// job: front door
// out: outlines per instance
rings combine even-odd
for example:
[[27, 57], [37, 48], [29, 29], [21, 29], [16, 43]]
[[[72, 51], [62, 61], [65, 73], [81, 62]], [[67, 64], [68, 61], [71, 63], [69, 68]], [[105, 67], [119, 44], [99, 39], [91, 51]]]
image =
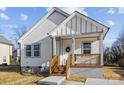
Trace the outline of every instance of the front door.
[[63, 39], [62, 42], [62, 65], [65, 65], [66, 63], [67, 58], [70, 53], [71, 55], [72, 49], [72, 39]]

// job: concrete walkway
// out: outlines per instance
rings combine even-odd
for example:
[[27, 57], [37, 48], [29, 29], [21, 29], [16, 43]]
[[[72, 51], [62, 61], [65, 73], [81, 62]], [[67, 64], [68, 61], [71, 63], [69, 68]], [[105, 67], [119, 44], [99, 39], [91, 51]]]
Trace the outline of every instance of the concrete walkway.
[[91, 78], [87, 78], [86, 83], [85, 81], [85, 85], [124, 85], [124, 81], [120, 80], [113, 80], [101, 79]]
[[65, 80], [65, 81], [62, 82], [61, 85], [84, 85], [84, 83], [82, 82], [70, 81]]
[[89, 78], [104, 78], [102, 72], [102, 68], [71, 68], [71, 75], [82, 76]]
[[124, 81], [120, 80], [111, 80], [96, 78], [87, 78], [86, 82], [84, 84], [83, 82], [69, 81], [66, 80], [65, 77], [61, 76], [51, 76], [47, 77], [43, 79], [38, 82], [38, 85], [124, 85]]
[[63, 76], [49, 76], [45, 78], [39, 81], [38, 80], [38, 85], [60, 85], [64, 80], [65, 82], [65, 77]]

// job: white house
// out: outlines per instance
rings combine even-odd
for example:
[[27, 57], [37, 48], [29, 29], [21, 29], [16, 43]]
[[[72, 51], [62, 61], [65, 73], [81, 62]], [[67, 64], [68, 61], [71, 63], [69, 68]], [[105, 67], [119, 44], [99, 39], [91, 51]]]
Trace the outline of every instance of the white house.
[[0, 37], [0, 65], [4, 65], [2, 64], [9, 65], [10, 63], [10, 59], [12, 55], [12, 43], [9, 42], [11, 41], [8, 41], [5, 37], [1, 36]]
[[41, 68], [49, 66], [49, 61], [53, 56], [54, 55], [58, 55], [59, 57], [59, 65], [60, 65], [64, 66], [66, 63], [68, 55], [72, 56], [71, 57], [71, 67], [102, 67], [103, 65], [103, 40], [105, 36], [109, 29], [108, 27], [76, 11], [74, 12], [70, 15], [63, 11], [57, 8], [53, 8], [37, 23], [19, 39], [18, 42], [20, 46], [21, 52], [21, 66], [23, 71], [32, 69], [34, 70], [38, 70], [38, 68]]

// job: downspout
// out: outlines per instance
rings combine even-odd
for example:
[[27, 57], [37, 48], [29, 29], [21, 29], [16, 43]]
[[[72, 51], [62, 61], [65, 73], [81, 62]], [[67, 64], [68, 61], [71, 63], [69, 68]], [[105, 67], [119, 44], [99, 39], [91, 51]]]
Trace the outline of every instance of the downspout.
[[19, 70], [20, 74], [22, 74], [21, 67], [21, 45], [22, 44], [18, 43], [19, 47], [20, 51], [19, 49], [20, 54], [19, 61], [20, 59], [19, 66]]
[[52, 42], [52, 58], [53, 56], [53, 38], [50, 34], [49, 36], [49, 33], [46, 34], [51, 38]]

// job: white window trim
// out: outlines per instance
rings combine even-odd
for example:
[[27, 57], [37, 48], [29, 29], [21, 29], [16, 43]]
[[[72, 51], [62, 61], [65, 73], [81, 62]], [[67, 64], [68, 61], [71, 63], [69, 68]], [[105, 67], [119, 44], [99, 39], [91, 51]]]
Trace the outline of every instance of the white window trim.
[[[34, 43], [34, 44], [32, 44], [32, 50], [33, 52], [32, 52], [32, 55], [33, 57], [38, 58], [41, 57], [41, 48], [40, 47], [41, 47], [41, 44], [40, 43]], [[34, 56], [34, 45], [37, 45], [38, 44], [39, 45], [39, 50], [37, 50], [37, 51], [39, 51], [39, 56]], [[35, 51], [36, 51], [36, 50]]]
[[[28, 44], [24, 45], [24, 50], [25, 58], [40, 58], [41, 56], [41, 43], [36, 43], [32, 44]], [[36, 45], [39, 44], [39, 56], [34, 56], [34, 45]], [[26, 47], [27, 45], [31, 45], [31, 56], [26, 56]]]
[[90, 55], [92, 51], [92, 42], [82, 42], [81, 47], [81, 54], [84, 54], [84, 47], [83, 49], [84, 43], [90, 43], [91, 44]]
[[32, 56], [32, 47], [31, 50], [31, 56], [27, 56], [26, 53], [26, 46], [30, 45], [32, 44], [26, 44], [28, 45], [24, 45], [24, 53], [26, 58], [31, 58]]

